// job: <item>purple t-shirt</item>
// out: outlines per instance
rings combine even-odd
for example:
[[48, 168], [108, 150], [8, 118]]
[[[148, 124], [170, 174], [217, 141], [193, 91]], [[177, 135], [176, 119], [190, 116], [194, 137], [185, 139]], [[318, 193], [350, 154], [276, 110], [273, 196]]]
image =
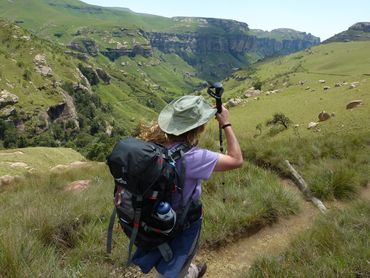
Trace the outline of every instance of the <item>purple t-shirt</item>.
[[[219, 157], [218, 153], [197, 147], [194, 147], [185, 153], [182, 159], [185, 159], [185, 180], [183, 193], [184, 201], [186, 205], [191, 195], [193, 200], [197, 200], [200, 198], [201, 190], [201, 180], [208, 180], [212, 173], [217, 162]], [[173, 192], [172, 201], [172, 207], [176, 209], [180, 206], [181, 200], [181, 195], [179, 191]], [[180, 174], [181, 170], [181, 162], [178, 160], [176, 166]]]

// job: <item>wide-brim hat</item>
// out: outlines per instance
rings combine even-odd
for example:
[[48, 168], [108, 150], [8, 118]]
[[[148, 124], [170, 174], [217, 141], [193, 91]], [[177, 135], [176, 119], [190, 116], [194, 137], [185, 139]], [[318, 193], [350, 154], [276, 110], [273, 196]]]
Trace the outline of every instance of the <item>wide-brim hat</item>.
[[217, 113], [217, 109], [212, 108], [212, 106], [206, 102], [202, 96], [195, 96], [187, 95], [173, 101], [164, 107], [160, 113], [158, 119], [158, 125], [165, 133], [174, 135], [178, 136], [184, 133], [202, 125], [209, 121]]

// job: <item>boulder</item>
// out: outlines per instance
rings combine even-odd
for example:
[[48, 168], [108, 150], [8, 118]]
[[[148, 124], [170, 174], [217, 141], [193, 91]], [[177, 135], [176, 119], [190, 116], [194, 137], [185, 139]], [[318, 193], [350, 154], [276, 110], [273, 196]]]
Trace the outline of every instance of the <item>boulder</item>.
[[240, 104], [242, 101], [240, 98], [233, 98], [231, 99], [227, 102], [227, 104], [228, 106], [233, 107], [234, 107]]
[[325, 121], [329, 119], [331, 118], [329, 117], [331, 117], [329, 113], [325, 111], [321, 111], [323, 112], [320, 112], [319, 116], [318, 114], [319, 121]]
[[16, 110], [15, 107], [11, 106], [10, 107], [6, 107], [2, 109], [0, 109], [0, 118], [7, 118], [11, 116], [16, 114]]
[[325, 91], [329, 90], [331, 87], [329, 86], [324, 86], [323, 89]]
[[11, 163], [10, 166], [10, 167], [15, 168], [25, 168], [29, 166], [25, 163], [23, 162], [13, 162], [15, 163]]
[[3, 175], [5, 176], [1, 176], [0, 179], [0, 186], [6, 185], [10, 185], [14, 183], [15, 183], [16, 179], [16, 177], [9, 175]]
[[66, 191], [81, 191], [85, 190], [90, 186], [91, 182], [91, 180], [77, 180], [67, 185], [65, 188]]
[[37, 72], [40, 73], [42, 76], [49, 77], [53, 76], [53, 72], [52, 70], [47, 64], [45, 56], [46, 55], [38, 54], [34, 57], [33, 63], [34, 61], [36, 73]]
[[350, 102], [346, 105], [346, 109], [351, 109], [357, 107], [362, 104], [362, 100], [354, 100]]
[[316, 128], [319, 124], [318, 122], [311, 122], [309, 123], [307, 128], [310, 129]]
[[356, 88], [357, 86], [358, 88], [359, 82], [353, 82], [351, 83], [349, 88], [352, 89]]
[[4, 107], [8, 105], [12, 105], [18, 102], [19, 98], [19, 97], [14, 94], [11, 93], [5, 90], [1, 90], [3, 91], [0, 91], [0, 108]]
[[324, 84], [322, 83], [326, 83], [326, 80], [319, 80], [319, 83]]
[[244, 92], [244, 97], [248, 98], [257, 96], [261, 94], [261, 91], [256, 89], [253, 87], [250, 88]]
[[82, 73], [79, 68], [76, 68], [77, 76], [77, 77], [80, 81], [81, 84], [86, 87], [89, 91], [91, 90], [91, 86], [88, 80]]

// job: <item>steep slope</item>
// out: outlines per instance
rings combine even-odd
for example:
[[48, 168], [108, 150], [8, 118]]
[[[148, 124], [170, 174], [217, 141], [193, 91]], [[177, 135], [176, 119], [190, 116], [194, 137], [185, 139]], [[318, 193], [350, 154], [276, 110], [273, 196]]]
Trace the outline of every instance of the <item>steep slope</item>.
[[[167, 54], [171, 53], [179, 56], [187, 63], [196, 68], [198, 76], [204, 79], [219, 79], [225, 77], [235, 69], [244, 66], [264, 57], [294, 52], [319, 43], [319, 39], [311, 35], [291, 30], [283, 30], [268, 32], [257, 32], [250, 30], [247, 24], [231, 20], [181, 17], [169, 18], [134, 13], [126, 9], [106, 8], [89, 5], [76, 0], [61, 1], [49, 0], [37, 1], [30, 1], [0, 2], [0, 15], [23, 25], [44, 38], [55, 40], [76, 50], [86, 52], [93, 56], [101, 53], [113, 61], [123, 56], [134, 57], [138, 55], [146, 57], [154, 57], [153, 48], [157, 48], [162, 52]], [[48, 14], [45, 18], [35, 17], [37, 13]], [[197, 85], [197, 81], [193, 80], [190, 84]], [[183, 83], [189, 83], [189, 80], [182, 80]]]
[[[322, 136], [327, 133], [335, 132], [349, 134], [353, 132], [369, 132], [369, 124], [363, 124], [369, 122], [370, 108], [368, 104], [370, 100], [369, 90], [370, 86], [369, 72], [370, 54], [370, 42], [359, 42], [333, 43], [320, 45], [305, 51], [255, 64], [251, 69], [238, 71], [223, 81], [225, 89], [224, 95], [225, 99], [231, 99], [228, 103], [232, 106], [236, 105], [238, 127], [243, 129], [249, 136], [258, 138], [259, 128], [263, 131], [264, 136], [274, 141], [278, 138], [286, 138], [290, 136]], [[297, 125], [297, 130], [292, 129], [276, 134], [265, 124], [274, 114], [279, 112], [283, 113]], [[361, 100], [363, 104], [352, 110], [345, 107], [354, 100]], [[328, 111], [330, 120], [319, 122], [318, 116], [323, 111]], [[318, 128], [307, 129], [309, 122], [318, 122]], [[253, 90], [253, 86], [259, 90]]]
[[338, 42], [360, 41], [366, 41], [370, 40], [370, 22], [360, 22], [353, 25], [347, 30], [335, 35], [332, 37], [324, 41], [323, 43]]
[[[68, 146], [83, 150], [87, 154], [95, 142], [107, 143], [112, 136], [121, 136], [126, 133], [128, 129], [134, 125], [133, 117], [142, 117], [151, 118], [155, 112], [145, 104], [151, 99], [149, 89], [140, 89], [140, 84], [135, 84], [141, 91], [143, 95], [147, 94], [145, 100], [140, 100], [138, 95], [130, 96], [130, 82], [123, 82], [129, 89], [121, 91], [122, 81], [109, 74], [109, 70], [98, 67], [92, 62], [79, 60], [65, 53], [65, 49], [50, 42], [40, 39], [19, 27], [4, 21], [0, 21], [0, 142], [3, 147], [19, 147], [39, 145], [50, 146]], [[163, 105], [164, 101], [154, 95], [152, 101]], [[119, 101], [107, 101], [111, 99], [119, 99]], [[97, 156], [91, 153], [92, 158]]]

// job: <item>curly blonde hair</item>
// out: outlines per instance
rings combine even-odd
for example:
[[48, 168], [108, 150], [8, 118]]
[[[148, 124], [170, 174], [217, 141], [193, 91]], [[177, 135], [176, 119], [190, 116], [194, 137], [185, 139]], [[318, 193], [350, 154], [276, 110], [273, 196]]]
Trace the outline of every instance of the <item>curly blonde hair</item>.
[[137, 137], [143, 140], [158, 143], [164, 145], [177, 142], [184, 142], [191, 146], [195, 146], [198, 144], [200, 135], [205, 130], [205, 125], [202, 125], [182, 134], [178, 136], [167, 134], [161, 130], [157, 122], [152, 122], [148, 124], [140, 123], [138, 130], [138, 135]]

